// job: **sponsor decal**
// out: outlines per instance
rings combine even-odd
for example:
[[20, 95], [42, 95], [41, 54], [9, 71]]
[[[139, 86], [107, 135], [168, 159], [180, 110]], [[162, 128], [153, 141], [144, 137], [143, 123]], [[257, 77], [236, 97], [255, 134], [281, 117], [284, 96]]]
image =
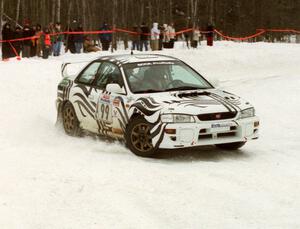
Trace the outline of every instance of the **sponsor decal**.
[[105, 102], [109, 103], [110, 101], [110, 95], [108, 94], [104, 94], [101, 98], [100, 100], [104, 102]]
[[228, 123], [224, 123], [226, 124], [213, 124], [212, 123], [211, 128], [224, 128], [229, 127], [232, 125]]
[[118, 113], [118, 111], [119, 110], [115, 109], [113, 111], [113, 116], [116, 117], [117, 117]]
[[172, 62], [163, 61], [159, 61], [157, 62], [153, 62], [139, 63], [135, 65], [139, 67], [145, 66], [156, 65], [173, 65], [176, 63]]
[[113, 106], [118, 107], [119, 107], [120, 103], [120, 100], [117, 98], [113, 100]]
[[112, 133], [116, 134], [121, 135], [123, 134], [123, 130], [119, 128], [112, 128]]

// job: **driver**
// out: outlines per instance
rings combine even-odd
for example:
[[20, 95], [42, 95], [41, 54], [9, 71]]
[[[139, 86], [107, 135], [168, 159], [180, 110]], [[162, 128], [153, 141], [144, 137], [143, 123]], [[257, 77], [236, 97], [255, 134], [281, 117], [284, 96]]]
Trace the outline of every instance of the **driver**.
[[152, 66], [147, 70], [146, 70], [144, 74], [143, 87], [145, 87], [147, 89], [162, 90], [166, 89], [166, 80], [165, 69], [160, 66]]

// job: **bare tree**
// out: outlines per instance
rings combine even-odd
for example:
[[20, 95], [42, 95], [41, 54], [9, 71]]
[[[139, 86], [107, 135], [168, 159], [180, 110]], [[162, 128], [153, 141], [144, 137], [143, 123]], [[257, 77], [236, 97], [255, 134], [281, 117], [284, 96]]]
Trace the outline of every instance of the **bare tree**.
[[15, 18], [16, 24], [19, 20], [20, 12], [20, 1], [22, 0], [17, 0], [16, 13], [16, 20]]
[[56, 18], [57, 22], [60, 22], [61, 20], [61, 0], [57, 0], [57, 6], [56, 10], [57, 8], [56, 14]]
[[[4, 6], [4, 0], [0, 0], [0, 40], [2, 40], [2, 32], [3, 20]], [[2, 43], [1, 44], [2, 46]]]
[[55, 14], [56, 0], [52, 0], [52, 5], [51, 18], [51, 22], [54, 22], [55, 20]]
[[196, 24], [196, 20], [198, 5], [198, 0], [191, 0], [191, 16], [192, 24], [193, 28], [194, 28]]
[[169, 21], [172, 22], [173, 20], [173, 0], [169, 0]]
[[208, 19], [209, 24], [213, 25], [214, 23], [215, 25], [214, 20], [214, 12], [215, 0], [210, 0], [209, 3], [209, 21]]
[[86, 18], [87, 14], [86, 0], [82, 0], [81, 4], [82, 2], [82, 22], [83, 28], [86, 28], [87, 24]]
[[[50, 21], [59, 21], [63, 24], [68, 24], [73, 17], [82, 22], [85, 28], [92, 29], [98, 28], [100, 23], [104, 21], [112, 25], [114, 24], [120, 27], [130, 27], [143, 21], [147, 22], [149, 26], [155, 21], [162, 23], [168, 23], [173, 21], [178, 29], [185, 27], [191, 27], [198, 23], [203, 29], [209, 24], [213, 24], [225, 33], [230, 35], [246, 35], [260, 28], [291, 28], [300, 29], [300, 17], [296, 16], [300, 10], [300, 0], [246, 0], [248, 1], [234, 0], [219, 1], [213, 0], [152, 0], [0, 0], [1, 11], [13, 19], [9, 21], [22, 21], [29, 18], [31, 22], [39, 23], [43, 26], [47, 25]], [[122, 38], [126, 37], [122, 35]]]

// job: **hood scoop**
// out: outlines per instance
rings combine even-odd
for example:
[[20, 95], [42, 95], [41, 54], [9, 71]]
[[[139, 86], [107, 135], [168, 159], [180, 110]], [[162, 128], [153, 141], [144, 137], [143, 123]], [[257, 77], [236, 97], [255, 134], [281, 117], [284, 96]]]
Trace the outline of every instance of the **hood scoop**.
[[211, 95], [211, 93], [206, 91], [202, 92], [195, 91], [191, 92], [180, 92], [172, 95], [178, 98], [188, 98], [202, 96], [207, 96]]

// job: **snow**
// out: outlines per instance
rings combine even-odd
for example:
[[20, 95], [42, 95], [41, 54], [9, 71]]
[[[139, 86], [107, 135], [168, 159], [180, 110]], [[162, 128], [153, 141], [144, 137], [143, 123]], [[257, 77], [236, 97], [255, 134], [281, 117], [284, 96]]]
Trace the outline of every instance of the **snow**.
[[198, 50], [186, 50], [178, 43], [176, 50], [163, 51], [162, 53], [180, 58], [209, 78], [216, 78], [220, 80], [220, 87], [243, 97], [255, 105], [257, 112], [261, 119], [261, 136], [259, 140], [247, 143], [240, 151], [232, 152], [221, 151], [213, 147], [204, 147], [176, 152], [164, 150], [158, 159], [147, 159], [136, 157], [121, 144], [96, 140], [90, 137], [80, 138], [67, 137], [62, 130], [54, 126], [56, 115], [55, 102], [57, 85], [60, 80], [60, 66], [63, 61], [75, 61], [94, 58], [105, 53], [76, 55], [66, 54], [57, 58], [52, 57], [48, 60], [33, 58], [0, 63], [0, 108], [0, 228], [10, 229], [97, 228], [235, 228], [300, 228], [299, 214], [300, 210], [300, 132], [299, 107], [300, 85], [300, 46], [295, 44], [285, 44], [217, 42], [214, 47], [201, 46]]

